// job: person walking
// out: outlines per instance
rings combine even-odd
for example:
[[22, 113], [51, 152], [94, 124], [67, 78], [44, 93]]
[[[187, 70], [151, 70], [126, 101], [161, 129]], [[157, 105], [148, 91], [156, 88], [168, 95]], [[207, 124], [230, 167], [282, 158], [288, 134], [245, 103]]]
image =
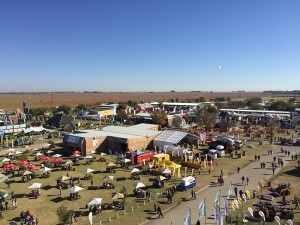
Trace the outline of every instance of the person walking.
[[191, 190], [191, 194], [193, 200], [194, 198], [194, 190]]
[[60, 197], [62, 193], [62, 187], [63, 186], [59, 185]]
[[162, 217], [163, 219], [164, 217], [162, 213], [162, 211], [160, 207], [161, 206], [157, 206], [157, 211], [159, 215], [158, 217], [159, 219], [161, 215]]
[[258, 155], [258, 161], [260, 161], [260, 155]]
[[242, 184], [244, 184], [245, 178], [243, 175], [241, 179], [242, 180]]
[[238, 194], [238, 188], [236, 187], [234, 189], [235, 195], [237, 198]]
[[200, 223], [200, 219], [199, 221], [198, 219], [195, 225], [202, 225]]
[[157, 212], [157, 203], [155, 201], [153, 205], [154, 209], [154, 212]]
[[256, 190], [253, 190], [253, 199], [257, 198], [256, 197]]
[[208, 171], [209, 175], [210, 175], [211, 172], [210, 167]]
[[240, 171], [240, 167], [237, 167], [237, 173], [241, 172]]
[[91, 179], [91, 187], [93, 187], [93, 179]]
[[6, 212], [8, 209], [8, 203], [9, 202], [5, 201], [5, 206]]
[[299, 203], [298, 202], [300, 201], [296, 200], [295, 201], [295, 208], [293, 209], [299, 209]]
[[249, 177], [247, 177], [246, 180], [246, 185], [250, 184], [249, 183]]

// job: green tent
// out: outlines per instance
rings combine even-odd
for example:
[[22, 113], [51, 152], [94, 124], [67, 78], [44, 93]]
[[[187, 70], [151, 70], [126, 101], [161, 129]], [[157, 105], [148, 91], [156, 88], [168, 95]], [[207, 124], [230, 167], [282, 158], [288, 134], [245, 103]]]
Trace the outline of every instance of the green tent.
[[6, 200], [11, 198], [11, 194], [7, 193], [3, 191], [0, 191], [0, 200], [2, 201], [6, 201]]

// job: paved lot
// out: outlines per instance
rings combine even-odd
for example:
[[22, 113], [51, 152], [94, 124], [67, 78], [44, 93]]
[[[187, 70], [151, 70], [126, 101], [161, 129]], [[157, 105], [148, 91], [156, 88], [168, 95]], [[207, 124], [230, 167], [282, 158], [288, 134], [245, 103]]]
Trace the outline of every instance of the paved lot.
[[[168, 211], [164, 213], [164, 218], [156, 219], [152, 219], [147, 221], [142, 224], [145, 225], [162, 225], [160, 224], [168, 225], [183, 225], [184, 217], [189, 208], [191, 208], [192, 218], [192, 224], [196, 224], [196, 220], [200, 219], [201, 224], [204, 224], [204, 217], [199, 218], [198, 213], [199, 204], [204, 198], [206, 199], [207, 213], [207, 217], [206, 224], [214, 224], [213, 207], [215, 197], [218, 190], [220, 189], [221, 195], [221, 202], [222, 212], [224, 204], [223, 197], [227, 197], [227, 195], [230, 183], [232, 183], [233, 187], [237, 186], [239, 190], [245, 188], [242, 184], [241, 177], [249, 177], [250, 182], [246, 189], [252, 193], [255, 188], [257, 191], [258, 182], [265, 176], [268, 180], [273, 176], [271, 164], [274, 156], [278, 157], [282, 157], [285, 167], [288, 163], [289, 157], [282, 154], [280, 150], [281, 146], [274, 146], [273, 155], [262, 155], [259, 162], [255, 161], [240, 170], [240, 173], [236, 173], [231, 175], [225, 179], [225, 186], [215, 186], [213, 185], [197, 193], [197, 199], [183, 202], [179, 205]], [[284, 149], [290, 151], [292, 155], [296, 153], [300, 154], [300, 147], [290, 146], [284, 146]], [[266, 162], [266, 168], [261, 170], [260, 162]], [[281, 170], [276, 168], [275, 175]], [[249, 200], [253, 202], [258, 200]], [[197, 180], [197, 182], [201, 182], [201, 180]]]

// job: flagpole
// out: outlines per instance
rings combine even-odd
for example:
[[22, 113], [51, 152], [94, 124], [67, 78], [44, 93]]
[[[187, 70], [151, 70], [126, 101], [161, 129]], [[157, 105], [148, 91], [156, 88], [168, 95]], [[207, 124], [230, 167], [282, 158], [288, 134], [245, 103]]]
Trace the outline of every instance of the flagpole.
[[205, 205], [204, 209], [205, 223], [205, 225], [206, 225], [206, 201], [204, 197], [204, 207]]

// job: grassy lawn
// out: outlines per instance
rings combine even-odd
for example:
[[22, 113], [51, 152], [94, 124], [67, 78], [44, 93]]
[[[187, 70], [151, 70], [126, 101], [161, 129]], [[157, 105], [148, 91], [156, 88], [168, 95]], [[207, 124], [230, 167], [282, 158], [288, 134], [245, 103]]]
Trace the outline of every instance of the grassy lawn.
[[[126, 217], [124, 211], [114, 210], [104, 210], [99, 214], [93, 217], [94, 224], [109, 223], [110, 216], [113, 224], [139, 224], [147, 218], [152, 216], [153, 204], [156, 200], [163, 210], [171, 206], [171, 204], [166, 204], [167, 200], [164, 194], [166, 189], [178, 183], [181, 178], [173, 178], [169, 181], [165, 181], [165, 187], [160, 189], [152, 188], [152, 183], [148, 180], [156, 175], [141, 175], [141, 182], [143, 182], [151, 193], [151, 202], [138, 199], [132, 195], [134, 189], [133, 185], [138, 180], [130, 180], [130, 170], [118, 167], [115, 174], [106, 173], [105, 169], [108, 162], [114, 162], [117, 160], [105, 155], [107, 162], [94, 162], [90, 165], [83, 165], [84, 159], [80, 160], [80, 165], [75, 166], [76, 171], [69, 172], [69, 176], [76, 177], [80, 176], [81, 180], [79, 184], [75, 180], [75, 184], [84, 188], [84, 190], [80, 191], [81, 199], [73, 201], [69, 200], [69, 191], [64, 189], [59, 197], [59, 191], [56, 187], [56, 179], [62, 175], [67, 175], [67, 172], [56, 169], [50, 173], [50, 178], [36, 178], [26, 183], [21, 182], [21, 177], [14, 177], [10, 189], [6, 189], [6, 185], [1, 182], [0, 187], [6, 191], [11, 192], [13, 189], [17, 197], [18, 203], [17, 209], [11, 209], [11, 201], [9, 201], [10, 210], [3, 212], [4, 221], [18, 220], [17, 219], [21, 211], [30, 210], [33, 215], [38, 218], [41, 224], [57, 224], [58, 219], [56, 215], [56, 209], [61, 205], [65, 205], [68, 209], [72, 209], [83, 216], [77, 218], [79, 224], [89, 224], [87, 215], [89, 211], [85, 207], [91, 198], [103, 198], [103, 203], [112, 203], [112, 195], [120, 190], [125, 184], [129, 195], [126, 199], [125, 203]], [[200, 176], [196, 171], [197, 184], [196, 189], [200, 189], [206, 186], [211, 182], [215, 181], [220, 174], [221, 167], [225, 176], [235, 172], [238, 166], [241, 168], [254, 160], [254, 155], [264, 154], [271, 148], [266, 140], [263, 145], [257, 145], [257, 141], [251, 143], [256, 147], [252, 149], [245, 147], [241, 150], [246, 150], [246, 156], [241, 159], [232, 158], [228, 156], [220, 158], [214, 161], [218, 164], [211, 173], [211, 175], [208, 175], [208, 169], [203, 169]], [[94, 189], [90, 187], [90, 180], [83, 180], [84, 175], [82, 169], [89, 168], [96, 170], [93, 175], [94, 186], [101, 186], [103, 182], [103, 177], [109, 175], [114, 175], [115, 179], [111, 182], [115, 185], [115, 189]], [[29, 198], [27, 195], [31, 191], [27, 187], [34, 182], [42, 183], [42, 192], [40, 197], [36, 199]], [[173, 204], [179, 204], [182, 199], [190, 196], [190, 191], [185, 192], [177, 192], [173, 199]], [[126, 180], [116, 181], [116, 178], [126, 177]], [[191, 169], [188, 169], [187, 175], [191, 175]], [[36, 174], [41, 174], [40, 170], [36, 170]], [[182, 176], [184, 176], [184, 169], [182, 169]], [[163, 193], [163, 195], [155, 195], [158, 193]], [[34, 162], [35, 165], [41, 162]], [[64, 162], [68, 159], [64, 157]], [[29, 159], [33, 160], [32, 155]], [[99, 155], [95, 155], [99, 159]]]

